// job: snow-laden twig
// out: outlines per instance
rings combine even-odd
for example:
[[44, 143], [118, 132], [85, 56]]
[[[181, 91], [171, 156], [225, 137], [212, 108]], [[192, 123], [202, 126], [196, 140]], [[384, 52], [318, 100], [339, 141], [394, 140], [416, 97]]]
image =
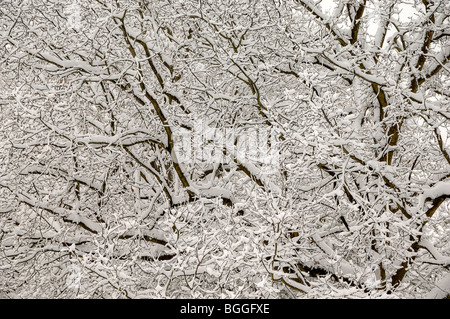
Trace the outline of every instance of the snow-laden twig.
[[446, 273], [448, 274], [442, 278], [436, 285], [436, 287], [431, 290], [426, 296], [425, 298], [428, 299], [442, 299], [447, 298], [450, 294], [450, 273]]
[[441, 254], [431, 242], [425, 239], [422, 239], [419, 243], [420, 246], [424, 248], [432, 255], [435, 260], [430, 262], [441, 265], [446, 266], [450, 266], [450, 256], [445, 256]]

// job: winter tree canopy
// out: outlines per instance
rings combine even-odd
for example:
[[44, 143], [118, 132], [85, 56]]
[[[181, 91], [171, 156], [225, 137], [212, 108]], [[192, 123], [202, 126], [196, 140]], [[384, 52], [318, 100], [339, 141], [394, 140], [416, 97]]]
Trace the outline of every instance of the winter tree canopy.
[[450, 289], [450, 2], [443, 0], [185, 0], [79, 0], [0, 0], [0, 298], [448, 298]]

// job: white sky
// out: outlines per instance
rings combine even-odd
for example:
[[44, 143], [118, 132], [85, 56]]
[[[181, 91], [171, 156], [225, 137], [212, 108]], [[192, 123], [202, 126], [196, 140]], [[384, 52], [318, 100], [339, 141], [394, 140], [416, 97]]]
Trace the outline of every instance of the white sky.
[[[420, 12], [416, 9], [422, 10], [423, 6], [416, 8], [413, 0], [404, 0], [403, 2], [397, 5], [397, 9], [400, 10], [400, 14], [394, 18], [398, 18], [400, 22], [406, 23], [411, 20], [413, 20], [415, 15]], [[369, 9], [373, 15], [374, 19], [372, 19], [373, 23], [373, 26], [368, 28], [368, 33], [373, 36], [376, 32], [377, 27], [376, 20], [376, 13], [375, 9], [374, 4], [380, 3], [384, 0], [372, 0], [374, 1], [369, 1], [367, 9]], [[330, 14], [336, 6], [339, 1], [337, 0], [323, 0], [319, 3], [323, 9], [324, 13]], [[444, 144], [448, 147], [450, 147], [450, 133], [446, 127], [440, 125], [439, 129], [441, 133]], [[389, 30], [388, 33], [389, 36]]]
[[[402, 11], [398, 19], [402, 22], [406, 22], [414, 16], [414, 15], [419, 12], [414, 7], [414, 1], [412, 1], [404, 0], [403, 2], [397, 5], [397, 8]], [[336, 5], [339, 1], [337, 0], [322, 0], [320, 3], [321, 7], [323, 8], [326, 13], [331, 13], [330, 12]], [[382, 0], [374, 0], [376, 1], [371, 1], [367, 4], [367, 8], [373, 10], [374, 8], [373, 4], [381, 3], [384, 1]]]

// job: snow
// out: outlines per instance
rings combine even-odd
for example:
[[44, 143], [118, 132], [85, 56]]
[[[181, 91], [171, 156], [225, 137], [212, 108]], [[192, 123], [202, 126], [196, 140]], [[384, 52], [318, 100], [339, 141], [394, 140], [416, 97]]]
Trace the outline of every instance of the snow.
[[331, 259], [337, 261], [338, 272], [342, 275], [352, 277], [356, 276], [355, 266], [351, 264], [347, 261], [341, 257], [327, 244], [324, 241], [320, 236], [318, 232], [311, 237], [314, 241], [325, 254]]
[[[144, 142], [151, 142], [157, 144], [167, 145], [167, 138], [160, 139], [153, 137], [153, 132], [143, 129], [132, 129], [113, 136], [92, 134], [84, 136], [73, 137], [64, 132], [60, 129], [56, 127], [52, 127], [49, 125], [54, 131], [59, 133], [63, 136], [66, 136], [69, 140], [51, 144], [62, 148], [69, 147], [73, 147], [73, 143], [93, 147], [118, 146], [129, 146]], [[47, 142], [43, 142], [38, 140], [26, 143], [13, 143], [14, 147], [24, 149], [35, 146], [43, 145], [47, 145]]]
[[103, 228], [100, 224], [89, 219], [81, 216], [75, 212], [71, 212], [68, 216], [65, 217], [65, 220], [78, 224], [82, 224], [84, 225], [91, 230], [97, 233], [101, 233]]
[[[249, 6], [210, 2], [203, 10], [172, 1], [144, 6], [109, 1], [105, 6], [93, 1], [92, 8], [81, 7], [86, 28], [82, 33], [58, 27], [63, 18], [55, 16], [54, 6], [41, 6], [42, 19], [36, 19], [9, 0], [3, 34], [6, 45], [1, 95], [0, 164], [0, 251], [13, 258], [0, 258], [0, 269], [8, 269], [0, 283], [21, 298], [39, 288], [45, 296], [111, 296], [111, 290], [128, 288], [138, 294], [198, 297], [222, 296], [249, 297], [271, 297], [274, 290], [288, 289], [294, 297], [316, 297], [381, 296], [391, 287], [380, 286], [382, 270], [388, 279], [413, 255], [415, 269], [409, 270], [393, 297], [414, 296], [445, 297], [449, 290], [448, 198], [433, 219], [417, 216], [418, 208], [450, 194], [447, 162], [433, 131], [445, 129], [448, 111], [447, 65], [430, 79], [426, 76], [450, 54], [441, 41], [429, 48], [422, 71], [415, 69], [427, 27], [434, 27], [434, 37], [442, 37], [446, 21], [436, 1], [435, 25], [422, 24], [428, 13], [419, 14], [408, 24], [398, 23], [398, 17], [388, 15], [389, 5], [369, 3], [355, 44], [348, 43], [354, 2], [330, 0], [303, 0], [279, 4], [269, 1]], [[78, 292], [64, 288], [64, 263], [77, 263], [83, 270], [83, 285]], [[387, 146], [389, 126], [406, 117], [398, 145]], [[199, 123], [208, 123], [212, 129], [203, 136], [214, 148], [211, 153], [204, 142], [194, 145], [197, 129], [206, 131]], [[418, 92], [409, 92], [413, 72], [425, 80]], [[246, 134], [254, 129], [285, 138], [273, 143], [261, 135]], [[379, 107], [377, 90], [373, 83], [383, 87], [389, 105]], [[389, 150], [396, 152], [389, 166], [379, 158]], [[147, 61], [151, 58], [165, 85], [160, 85]], [[169, 93], [183, 102], [182, 108], [166, 98]], [[338, 220], [341, 215], [348, 220], [350, 231]], [[219, 134], [229, 128], [239, 135]], [[201, 160], [192, 154], [191, 150], [202, 152]], [[14, 261], [27, 262], [16, 269]], [[238, 53], [230, 45], [239, 42]], [[45, 254], [44, 246], [56, 253]], [[353, 195], [348, 199], [343, 187]], [[379, 45], [386, 33], [385, 46]], [[325, 3], [334, 4], [327, 11]], [[130, 54], [129, 44], [136, 50]]]
[[450, 256], [448, 257], [441, 254], [434, 246], [430, 241], [423, 239], [419, 242], [419, 245], [423, 247], [429, 251], [431, 255], [435, 258], [435, 262], [439, 264], [448, 265], [450, 265]]
[[111, 132], [111, 129], [109, 125], [102, 123], [99, 121], [90, 116], [86, 116], [86, 120], [96, 127], [108, 134], [112, 133]]
[[283, 277], [283, 279], [286, 283], [288, 285], [296, 289], [307, 293], [308, 292], [309, 292], [311, 288], [291, 279], [287, 277]]
[[379, 172], [383, 164], [378, 161], [374, 160], [370, 160], [366, 162], [368, 166], [374, 170], [375, 172]]
[[335, 253], [333, 249], [323, 242], [322, 238], [320, 237], [318, 233], [317, 233], [311, 237], [315, 240], [314, 241], [319, 247], [321, 249], [329, 256], [333, 258], [335, 255]]
[[235, 199], [232, 193], [232, 192], [227, 189], [221, 187], [217, 187], [201, 188], [200, 186], [194, 187], [196, 186], [191, 186], [186, 189], [202, 196], [211, 197], [221, 197], [229, 199], [234, 203]]
[[95, 74], [106, 74], [106, 70], [103, 68], [91, 66], [88, 62], [80, 60], [62, 60], [50, 54], [41, 51], [41, 52], [30, 50], [30, 53], [40, 56], [47, 61], [54, 64], [58, 65], [63, 68], [69, 69], [71, 68], [84, 70], [85, 72]]
[[450, 295], [450, 273], [446, 273], [448, 274], [442, 278], [436, 285], [436, 287], [431, 290], [426, 296], [425, 298], [428, 299], [443, 299]]
[[362, 72], [360, 68], [355, 68], [353, 64], [349, 62], [345, 62], [340, 60], [338, 60], [330, 56], [323, 54], [324, 57], [333, 64], [339, 67], [364, 79], [369, 82], [377, 84], [381, 86], [385, 86], [386, 84], [385, 80], [381, 77], [376, 76]]
[[424, 204], [427, 199], [434, 199], [445, 195], [450, 196], [450, 182], [446, 182], [442, 181], [437, 183], [432, 187], [425, 190], [423, 192], [419, 197], [419, 203], [418, 205], [419, 211], [423, 209], [424, 208]]
[[51, 212], [54, 214], [64, 218], [65, 221], [67, 221], [78, 224], [83, 224], [92, 231], [97, 233], [101, 233], [103, 227], [99, 223], [92, 221], [85, 217], [80, 216], [77, 212], [71, 212], [59, 207], [54, 206], [48, 203], [37, 200], [31, 196], [27, 195], [27, 196], [19, 193], [17, 196], [18, 200], [31, 206], [43, 209]]
[[248, 161], [245, 161], [241, 156], [237, 156], [240, 161], [240, 162], [251, 174], [253, 176], [260, 180], [266, 188], [272, 192], [274, 194], [281, 194], [282, 192], [281, 188], [272, 182], [270, 178], [267, 178], [267, 176], [262, 170], [252, 163]]
[[92, 177], [84, 177], [79, 174], [75, 174], [72, 176], [65, 171], [60, 169], [53, 168], [40, 165], [31, 165], [19, 171], [22, 175], [34, 173], [52, 175], [55, 176], [59, 176], [68, 180], [75, 180], [80, 182], [90, 187], [100, 191], [102, 187], [102, 183], [98, 182]]

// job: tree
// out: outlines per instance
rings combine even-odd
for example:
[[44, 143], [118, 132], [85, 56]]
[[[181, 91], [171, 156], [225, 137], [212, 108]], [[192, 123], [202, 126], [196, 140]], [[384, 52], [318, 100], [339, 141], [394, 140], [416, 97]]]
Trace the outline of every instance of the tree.
[[2, 80], [1, 117], [1, 225], [0, 290], [5, 296], [92, 297], [277, 297], [286, 293], [294, 297], [430, 297], [445, 298], [450, 292], [448, 247], [450, 180], [447, 136], [449, 125], [449, 5], [443, 1], [334, 1], [323, 7], [319, 1], [81, 1], [69, 6], [59, 1], [1, 1]]

